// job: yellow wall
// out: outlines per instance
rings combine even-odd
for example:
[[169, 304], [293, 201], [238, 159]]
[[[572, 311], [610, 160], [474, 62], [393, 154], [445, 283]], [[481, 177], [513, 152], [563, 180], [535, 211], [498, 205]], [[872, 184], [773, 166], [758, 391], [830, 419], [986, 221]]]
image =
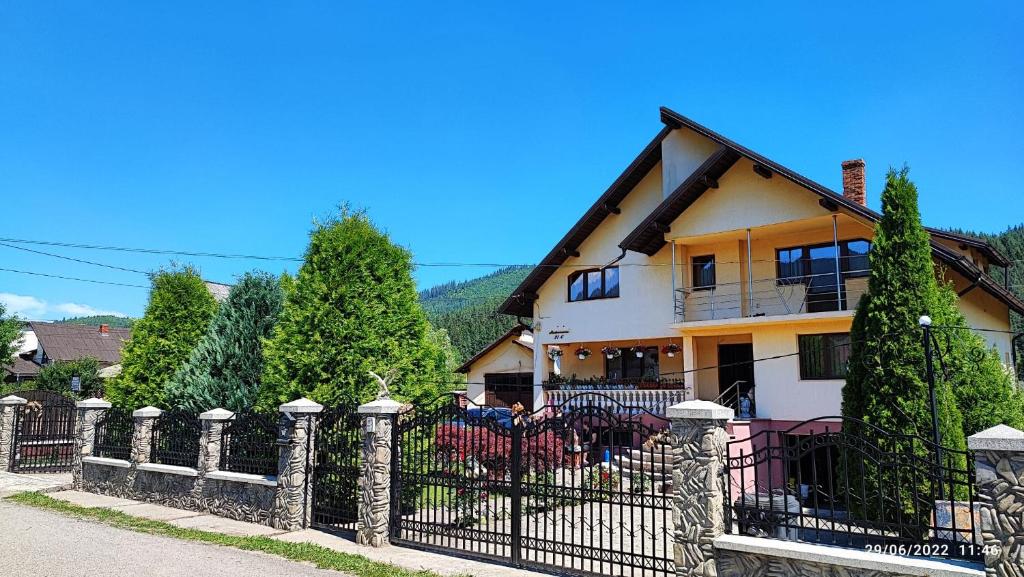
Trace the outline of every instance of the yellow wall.
[[468, 375], [467, 395], [470, 400], [478, 404], [484, 404], [484, 375], [490, 373], [510, 373], [533, 372], [533, 360], [532, 351], [514, 341], [515, 336], [508, 338], [475, 362], [470, 368]]
[[[1009, 311], [1007, 306], [982, 289], [977, 287], [959, 298], [959, 308], [964, 315], [969, 326], [994, 331], [1010, 331]], [[1012, 335], [1004, 332], [990, 332], [980, 331], [979, 333], [990, 346], [994, 346], [1005, 364], [1011, 365]], [[953, 287], [958, 293], [968, 287], [971, 283], [959, 275], [946, 270], [945, 275], [947, 280], [953, 280]]]

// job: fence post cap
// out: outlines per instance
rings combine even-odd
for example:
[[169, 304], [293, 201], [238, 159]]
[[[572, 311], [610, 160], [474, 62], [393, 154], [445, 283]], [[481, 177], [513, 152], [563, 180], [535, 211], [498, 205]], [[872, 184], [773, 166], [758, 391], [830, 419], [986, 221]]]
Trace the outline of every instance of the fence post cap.
[[1024, 452], [1024, 432], [1004, 424], [1000, 424], [970, 436], [967, 440], [969, 449], [973, 451], [1005, 451]]
[[735, 417], [735, 410], [710, 401], [702, 400], [692, 400], [669, 406], [666, 411], [666, 416], [670, 419], [711, 420], [728, 420]]
[[28, 401], [25, 399], [14, 395], [10, 395], [0, 399], [0, 405], [22, 405], [27, 404]]
[[299, 399], [283, 404], [279, 406], [279, 411], [285, 413], [305, 414], [318, 413], [322, 412], [324, 408], [322, 405], [303, 397]]
[[211, 410], [204, 412], [199, 415], [199, 420], [210, 420], [215, 421], [230, 420], [234, 418], [235, 413], [229, 410], [221, 408], [216, 408]]
[[399, 402], [389, 399], [381, 399], [360, 405], [357, 410], [357, 413], [363, 415], [390, 414], [397, 414], [402, 406]]
[[149, 406], [133, 411], [132, 416], [135, 418], [158, 417], [162, 414], [162, 410], [152, 406]]
[[80, 409], [108, 409], [112, 407], [111, 403], [98, 398], [93, 397], [85, 400], [79, 401], [76, 403], [76, 407]]

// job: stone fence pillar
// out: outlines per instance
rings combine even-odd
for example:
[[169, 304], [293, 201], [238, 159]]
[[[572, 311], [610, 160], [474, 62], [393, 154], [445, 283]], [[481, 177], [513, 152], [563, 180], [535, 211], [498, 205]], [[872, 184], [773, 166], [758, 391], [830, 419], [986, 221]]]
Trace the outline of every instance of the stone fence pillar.
[[968, 437], [968, 448], [974, 452], [978, 502], [981, 508], [981, 534], [983, 539], [986, 576], [1024, 575], [1024, 525], [1021, 512], [1024, 508], [1024, 432], [1005, 425], [998, 425]]
[[381, 547], [389, 544], [390, 528], [393, 430], [401, 404], [389, 399], [380, 399], [360, 406], [357, 411], [361, 418], [363, 435], [362, 450], [363, 462], [360, 483], [360, 498], [358, 506], [357, 543], [374, 547]]
[[15, 416], [20, 407], [27, 404], [27, 400], [23, 398], [12, 395], [0, 399], [0, 471], [8, 471], [12, 465], [14, 438]]
[[724, 533], [726, 482], [723, 471], [725, 465], [728, 436], [726, 432], [726, 422], [735, 415], [734, 410], [708, 401], [691, 400], [667, 408], [667, 416], [671, 421], [673, 452], [673, 487], [674, 559], [677, 577], [713, 577], [717, 575], [713, 540]]
[[197, 469], [201, 476], [219, 469], [223, 434], [223, 430], [226, 424], [234, 418], [234, 412], [220, 408], [216, 408], [199, 414], [199, 418], [202, 424], [202, 430], [200, 442], [200, 454]]
[[134, 425], [130, 457], [130, 461], [135, 464], [146, 463], [150, 462], [150, 457], [153, 429], [156, 419], [159, 418], [163, 411], [155, 407], [148, 406], [141, 409], [136, 410], [132, 413]]
[[271, 513], [271, 525], [276, 528], [291, 531], [308, 527], [311, 520], [313, 487], [310, 479], [315, 451], [315, 435], [317, 416], [323, 410], [323, 406], [308, 399], [303, 398], [279, 406], [280, 416], [278, 442], [281, 446], [278, 468], [277, 489]]
[[82, 463], [82, 458], [92, 455], [95, 442], [95, 431], [97, 422], [107, 410], [111, 408], [112, 404], [96, 397], [76, 402], [77, 412], [74, 462], [72, 471], [73, 485], [76, 489], [81, 489]]

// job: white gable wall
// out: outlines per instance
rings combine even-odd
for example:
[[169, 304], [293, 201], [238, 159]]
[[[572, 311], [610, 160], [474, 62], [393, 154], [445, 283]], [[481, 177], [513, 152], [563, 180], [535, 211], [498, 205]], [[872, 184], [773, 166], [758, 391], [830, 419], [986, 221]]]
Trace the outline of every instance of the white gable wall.
[[[662, 168], [660, 163], [651, 170], [620, 204], [621, 214], [608, 216], [579, 248], [580, 256], [571, 258], [540, 288], [533, 317], [541, 322], [541, 331], [536, 337], [541, 344], [556, 344], [560, 342], [595, 342], [673, 336], [673, 331], [668, 327], [672, 320], [671, 267], [670, 249], [668, 245], [653, 257], [630, 251], [619, 263], [620, 281], [620, 296], [616, 298], [574, 302], [568, 302], [568, 277], [574, 271], [581, 270], [580, 264], [604, 266], [622, 254], [618, 245], [662, 200]], [[552, 335], [551, 331], [569, 331], [560, 335]], [[630, 266], [638, 264], [660, 266]]]

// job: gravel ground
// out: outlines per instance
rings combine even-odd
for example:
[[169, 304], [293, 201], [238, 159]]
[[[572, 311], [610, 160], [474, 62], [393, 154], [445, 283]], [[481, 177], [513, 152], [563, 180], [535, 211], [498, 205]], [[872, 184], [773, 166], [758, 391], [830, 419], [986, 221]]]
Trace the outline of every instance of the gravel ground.
[[321, 577], [338, 576], [343, 574], [258, 553], [138, 533], [0, 501], [0, 548], [3, 552], [0, 573], [6, 577], [195, 577], [207, 575], [222, 577], [250, 577], [254, 575], [277, 575]]

